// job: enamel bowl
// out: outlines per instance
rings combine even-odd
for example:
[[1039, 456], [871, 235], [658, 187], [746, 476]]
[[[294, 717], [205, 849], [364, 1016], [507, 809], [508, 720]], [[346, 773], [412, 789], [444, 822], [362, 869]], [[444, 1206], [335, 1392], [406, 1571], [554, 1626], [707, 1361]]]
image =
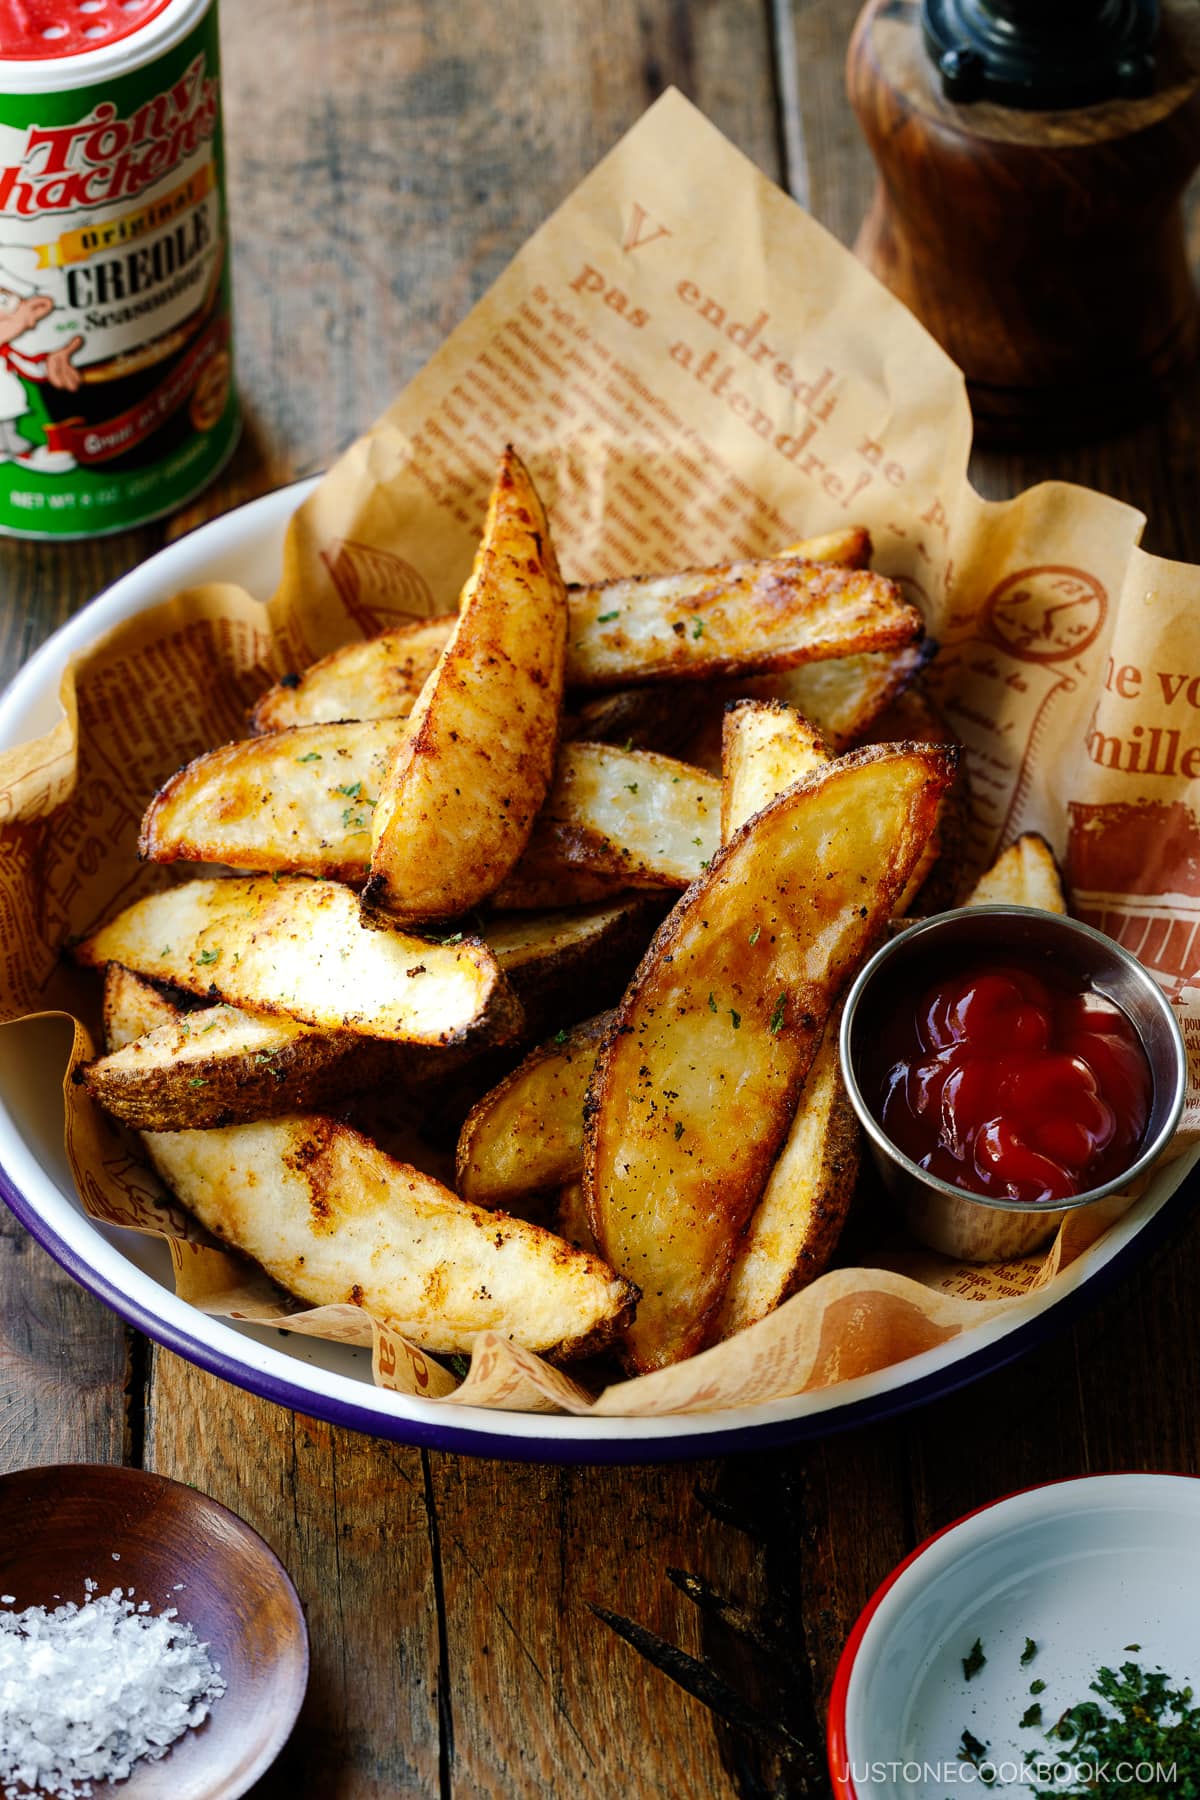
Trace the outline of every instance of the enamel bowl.
[[[878, 1589], [854, 1628], [837, 1670], [829, 1708], [828, 1758], [835, 1800], [927, 1800], [957, 1791], [1030, 1792], [1021, 1785], [1023, 1753], [1046, 1747], [1042, 1730], [1019, 1725], [1035, 1698], [1047, 1725], [1085, 1698], [1099, 1668], [1134, 1661], [1145, 1671], [1161, 1667], [1178, 1686], [1200, 1685], [1200, 1639], [1193, 1596], [1200, 1590], [1200, 1479], [1133, 1473], [1080, 1478], [1046, 1485], [999, 1500], [961, 1519], [921, 1545]], [[980, 1743], [997, 1777], [994, 1788], [957, 1755], [965, 1728]], [[978, 1640], [986, 1661], [968, 1681], [963, 1666]], [[1045, 1681], [1045, 1690], [1031, 1697], [1034, 1681]], [[1022, 1665], [1028, 1639], [1037, 1649]]]
[[[45, 1020], [0, 1030], [0, 1194], [31, 1233], [73, 1276], [140, 1330], [187, 1359], [261, 1396], [341, 1425], [408, 1443], [523, 1460], [575, 1462], [634, 1462], [745, 1451], [820, 1435], [890, 1415], [941, 1396], [1002, 1365], [1045, 1339], [1128, 1271], [1182, 1217], [1189, 1201], [1188, 1183], [1175, 1191], [1177, 1172], [1155, 1182], [1122, 1220], [1048, 1288], [973, 1330], [893, 1367], [823, 1391], [687, 1417], [589, 1418], [488, 1411], [380, 1390], [372, 1384], [369, 1352], [206, 1315], [174, 1296], [167, 1246], [163, 1242], [96, 1223], [81, 1208], [65, 1155], [60, 1085], [71, 1033], [61, 1021]], [[284, 532], [291, 514], [315, 484], [305, 483], [274, 493], [213, 522], [165, 549], [95, 599], [34, 654], [0, 700], [0, 750], [48, 732], [62, 715], [57, 691], [64, 665], [114, 625], [190, 586], [220, 580], [236, 582], [263, 598], [278, 582]]]

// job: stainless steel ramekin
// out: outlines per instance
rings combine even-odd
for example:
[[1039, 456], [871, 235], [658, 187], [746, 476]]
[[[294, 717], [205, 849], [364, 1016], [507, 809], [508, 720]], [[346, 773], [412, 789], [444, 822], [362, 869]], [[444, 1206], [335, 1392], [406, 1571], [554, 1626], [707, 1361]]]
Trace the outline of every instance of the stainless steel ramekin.
[[[842, 1070], [849, 1096], [866, 1134], [875, 1163], [914, 1236], [933, 1249], [959, 1260], [984, 1263], [1030, 1254], [1052, 1238], [1066, 1214], [1126, 1190], [1160, 1156], [1176, 1130], [1184, 1102], [1187, 1062], [1181, 1031], [1166, 997], [1139, 962], [1105, 935], [1077, 921], [1037, 909], [1005, 904], [956, 909], [918, 922], [891, 940], [864, 966], [847, 995], [840, 1032]], [[1119, 1178], [1055, 1206], [971, 1194], [926, 1173], [890, 1141], [858, 1083], [864, 1050], [902, 994], [908, 1002], [921, 964], [933, 982], [948, 958], [965, 951], [1000, 956], [1014, 952], [1049, 957], [1057, 969], [1079, 977], [1120, 1007], [1130, 1019], [1146, 1051], [1153, 1079], [1152, 1109], [1137, 1157]]]

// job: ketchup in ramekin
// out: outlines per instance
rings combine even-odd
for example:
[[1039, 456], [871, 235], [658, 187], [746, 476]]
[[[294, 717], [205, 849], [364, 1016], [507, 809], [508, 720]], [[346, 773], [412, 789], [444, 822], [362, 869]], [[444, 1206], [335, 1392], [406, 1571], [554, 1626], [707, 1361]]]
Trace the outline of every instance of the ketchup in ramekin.
[[963, 1190], [995, 1199], [1055, 1203], [1106, 1185], [1130, 1166], [1146, 1133], [1153, 1099], [1153, 1077], [1139, 1034], [1125, 1013], [1077, 972], [1057, 967], [1048, 958], [1014, 952], [996, 956], [969, 955], [949, 961], [945, 973], [897, 997], [874, 1053], [875, 1114], [895, 1147], [927, 1173]]

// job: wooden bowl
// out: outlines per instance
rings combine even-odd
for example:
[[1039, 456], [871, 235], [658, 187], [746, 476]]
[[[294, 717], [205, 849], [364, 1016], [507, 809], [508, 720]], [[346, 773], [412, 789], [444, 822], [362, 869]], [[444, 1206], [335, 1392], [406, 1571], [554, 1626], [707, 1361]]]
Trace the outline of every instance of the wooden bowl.
[[0, 1479], [0, 1592], [14, 1596], [15, 1609], [83, 1601], [89, 1577], [106, 1594], [118, 1585], [158, 1613], [173, 1605], [219, 1666], [228, 1686], [201, 1727], [185, 1732], [161, 1761], [139, 1763], [125, 1782], [91, 1784], [97, 1800], [234, 1800], [245, 1793], [276, 1758], [291, 1733], [309, 1678], [307, 1630], [298, 1596], [282, 1564], [258, 1535], [227, 1509], [190, 1487], [138, 1469], [100, 1465], [60, 1465], [19, 1471]]

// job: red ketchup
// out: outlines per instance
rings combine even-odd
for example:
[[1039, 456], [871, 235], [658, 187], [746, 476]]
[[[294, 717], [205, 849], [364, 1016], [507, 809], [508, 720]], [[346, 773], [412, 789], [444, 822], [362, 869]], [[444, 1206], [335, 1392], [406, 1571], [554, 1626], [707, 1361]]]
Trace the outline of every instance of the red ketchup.
[[951, 1185], [990, 1197], [1053, 1202], [1105, 1185], [1133, 1163], [1151, 1111], [1152, 1075], [1141, 1041], [1124, 1011], [1085, 983], [1040, 959], [1022, 959], [1018, 953], [997, 961], [960, 963], [934, 984], [916, 991], [911, 1007], [901, 1006], [881, 1045], [881, 1124], [896, 1146], [921, 1168]]

